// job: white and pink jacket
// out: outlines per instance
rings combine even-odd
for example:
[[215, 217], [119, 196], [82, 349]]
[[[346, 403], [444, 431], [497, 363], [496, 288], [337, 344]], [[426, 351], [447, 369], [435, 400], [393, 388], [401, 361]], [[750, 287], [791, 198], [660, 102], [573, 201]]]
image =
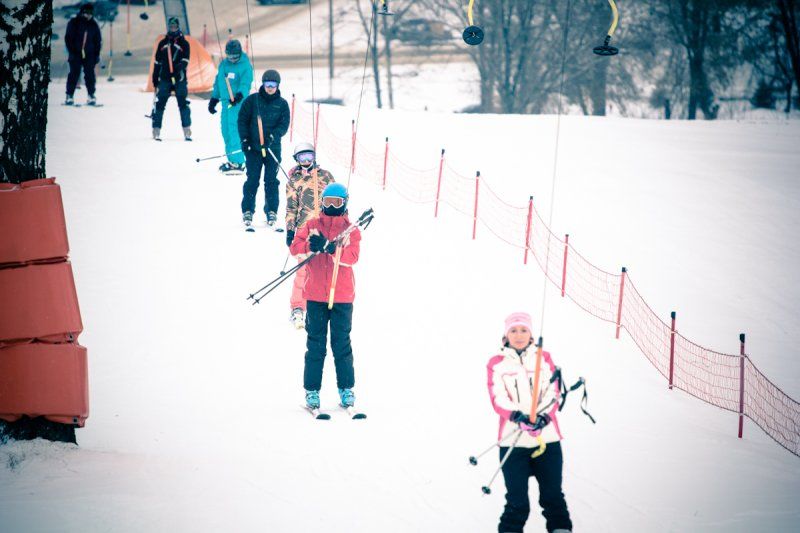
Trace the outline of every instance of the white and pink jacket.
[[[536, 357], [536, 347], [532, 345], [520, 354], [510, 347], [504, 347], [499, 354], [491, 358], [487, 364], [488, 390], [492, 406], [500, 417], [498, 440], [502, 440], [502, 446], [510, 446], [515, 438], [508, 436], [518, 429], [519, 425], [510, 421], [511, 412], [515, 411], [530, 414], [532, 399]], [[551, 417], [551, 422], [542, 430], [540, 435], [546, 443], [556, 442], [562, 439], [556, 416], [560, 399], [559, 395], [560, 385], [557, 380], [550, 382], [556, 368], [548, 352], [543, 352], [540, 379], [538, 410], [539, 414], [546, 413]], [[538, 447], [536, 436], [524, 431], [517, 443], [516, 447], [533, 448]]]

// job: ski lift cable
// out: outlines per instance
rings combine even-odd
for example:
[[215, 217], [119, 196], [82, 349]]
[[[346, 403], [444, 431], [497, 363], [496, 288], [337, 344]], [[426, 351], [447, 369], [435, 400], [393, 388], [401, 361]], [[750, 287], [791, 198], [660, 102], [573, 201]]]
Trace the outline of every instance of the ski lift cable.
[[[315, 103], [316, 105], [315, 92], [314, 73], [313, 50], [313, 34], [312, 11], [311, 0], [308, 4], [309, 32], [309, 50], [310, 64], [311, 86], [311, 92], [312, 110]], [[316, 143], [318, 136], [316, 120], [312, 120], [312, 137], [314, 140], [314, 149], [317, 150]]]
[[[371, 15], [367, 35], [367, 43], [362, 73], [360, 93], [355, 122], [354, 131], [357, 137], [364, 90], [364, 86], [368, 59], [370, 48], [370, 44], [372, 37], [372, 32], [375, 14], [377, 10], [376, 0], [371, 0]], [[348, 170], [347, 188], [349, 190], [353, 167], [352, 163], [351, 163]]]
[[220, 62], [224, 58], [223, 53], [221, 46], [220, 35], [218, 30], [217, 19], [215, 13], [214, 5], [213, 0], [209, 0], [211, 7], [212, 13], [212, 17], [214, 21], [214, 25], [220, 54]]

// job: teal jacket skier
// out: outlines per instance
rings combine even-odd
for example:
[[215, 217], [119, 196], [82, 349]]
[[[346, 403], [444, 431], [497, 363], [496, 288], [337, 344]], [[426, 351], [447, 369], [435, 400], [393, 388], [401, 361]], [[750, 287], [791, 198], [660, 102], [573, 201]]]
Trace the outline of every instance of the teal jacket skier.
[[225, 150], [228, 155], [228, 162], [219, 167], [221, 171], [237, 170], [241, 171], [244, 167], [245, 157], [241, 150], [241, 144], [237, 126], [238, 116], [242, 101], [249, 94], [253, 79], [253, 71], [247, 55], [242, 52], [241, 43], [237, 40], [230, 40], [225, 47], [226, 59], [220, 63], [208, 107], [210, 113], [214, 114], [218, 103], [222, 102], [221, 128], [225, 146]]

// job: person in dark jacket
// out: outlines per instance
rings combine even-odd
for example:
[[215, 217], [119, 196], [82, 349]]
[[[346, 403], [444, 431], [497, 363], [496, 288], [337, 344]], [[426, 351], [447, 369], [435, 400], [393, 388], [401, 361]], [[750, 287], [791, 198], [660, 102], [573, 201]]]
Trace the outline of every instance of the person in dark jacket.
[[78, 15], [68, 22], [65, 38], [68, 55], [69, 73], [67, 79], [65, 105], [74, 105], [74, 93], [82, 69], [88, 94], [87, 105], [96, 105], [95, 91], [96, 85], [95, 66], [99, 62], [102, 43], [101, 33], [98, 25], [93, 16], [93, 5], [88, 3], [81, 6]]
[[168, 24], [168, 33], [158, 44], [156, 48], [152, 80], [156, 96], [155, 107], [152, 118], [152, 131], [154, 140], [160, 140], [160, 131], [162, 124], [163, 113], [170, 95], [174, 91], [178, 104], [185, 140], [191, 141], [191, 116], [188, 99], [188, 88], [187, 69], [190, 57], [190, 46], [180, 30], [177, 17], [170, 17]]
[[255, 198], [261, 177], [262, 167], [264, 167], [265, 210], [268, 225], [273, 226], [277, 218], [277, 212], [279, 205], [279, 182], [277, 178], [278, 166], [281, 160], [281, 138], [288, 130], [290, 122], [290, 112], [288, 102], [280, 96], [280, 74], [274, 70], [266, 70], [262, 77], [262, 85], [257, 92], [248, 96], [243, 102], [238, 118], [238, 129], [242, 147], [246, 160], [247, 178], [243, 187], [243, 196], [241, 207], [245, 224], [249, 226], [252, 220], [256, 202]]

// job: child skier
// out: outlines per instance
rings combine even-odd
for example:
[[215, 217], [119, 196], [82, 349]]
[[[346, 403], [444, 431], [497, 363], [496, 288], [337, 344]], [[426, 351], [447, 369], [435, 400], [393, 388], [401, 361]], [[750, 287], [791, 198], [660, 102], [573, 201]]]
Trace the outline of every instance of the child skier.
[[222, 172], [242, 172], [244, 168], [245, 157], [241, 150], [241, 145], [238, 129], [238, 116], [242, 101], [249, 92], [253, 79], [253, 70], [248, 58], [242, 51], [241, 43], [234, 39], [227, 42], [225, 49], [226, 59], [220, 64], [207, 110], [212, 114], [216, 113], [216, 106], [222, 99], [221, 129], [228, 161], [222, 164], [219, 169]]
[[[297, 229], [303, 226], [308, 220], [318, 217], [320, 212], [322, 194], [327, 185], [335, 181], [331, 173], [317, 165], [314, 147], [309, 143], [300, 143], [295, 147], [293, 156], [297, 164], [289, 173], [289, 180], [286, 186], [286, 214], [287, 246], [291, 246]], [[303, 293], [304, 286], [306, 279], [306, 267], [304, 266], [295, 273], [294, 284], [290, 299], [291, 314], [290, 320], [298, 330], [304, 327], [306, 303]], [[301, 261], [305, 258], [300, 255], [297, 261]]]
[[102, 43], [101, 33], [98, 25], [93, 16], [93, 4], [88, 3], [81, 5], [78, 15], [69, 21], [66, 31], [65, 41], [68, 52], [69, 73], [67, 79], [65, 105], [74, 105], [74, 93], [82, 69], [88, 96], [87, 105], [96, 105], [95, 91], [96, 85], [95, 67], [99, 61]]
[[[498, 526], [498, 532], [522, 532], [530, 511], [528, 488], [529, 477], [534, 476], [539, 484], [539, 502], [548, 532], [567, 533], [573, 529], [562, 488], [562, 473], [563, 461], [560, 443], [561, 436], [556, 416], [558, 408], [560, 385], [558, 378], [551, 383], [555, 368], [549, 352], [542, 352], [537, 415], [533, 421], [527, 415], [532, 404], [537, 347], [533, 344], [531, 318], [527, 313], [516, 312], [505, 318], [505, 332], [502, 351], [487, 363], [489, 396], [493, 407], [500, 417], [498, 438], [501, 443], [500, 458], [509, 455], [502, 467], [507, 492], [505, 508]], [[545, 444], [544, 453], [535, 458], [531, 456], [540, 446], [539, 438]]]
[[277, 175], [281, 158], [281, 138], [288, 130], [290, 123], [290, 112], [288, 103], [280, 94], [280, 73], [271, 69], [264, 72], [262, 76], [262, 85], [257, 92], [246, 97], [238, 116], [238, 131], [246, 161], [247, 177], [243, 187], [243, 195], [241, 206], [243, 221], [247, 228], [251, 225], [256, 203], [255, 197], [261, 180], [262, 168], [264, 168], [265, 212], [268, 226], [274, 227], [276, 221], [279, 204], [279, 182]]
[[157, 44], [154, 60], [154, 67], [152, 75], [152, 81], [156, 95], [155, 107], [152, 117], [152, 134], [154, 140], [160, 141], [160, 135], [163, 113], [170, 95], [174, 91], [180, 113], [180, 117], [184, 135], [186, 141], [191, 141], [191, 115], [188, 99], [188, 81], [186, 73], [190, 56], [190, 47], [179, 28], [179, 21], [177, 17], [170, 17], [168, 23], [168, 34]]
[[[331, 242], [351, 224], [347, 216], [348, 192], [342, 184], [333, 183], [326, 186], [322, 194], [322, 213], [297, 229], [290, 250], [293, 255], [319, 252], [307, 265], [307, 277], [302, 296], [307, 300], [306, 330], [307, 334], [307, 350], [305, 355], [304, 386], [306, 393], [306, 404], [309, 409], [318, 409], [320, 405], [319, 391], [321, 387], [324, 360], [326, 352], [328, 324], [330, 323], [331, 344], [341, 405], [345, 407], [352, 407], [356, 398], [352, 390], [354, 383], [353, 357], [350, 339], [355, 285], [352, 268], [359, 258], [361, 234], [357, 228], [340, 244]], [[328, 309], [329, 292], [334, 275], [335, 258], [339, 260], [339, 270], [335, 281], [333, 307]]]

